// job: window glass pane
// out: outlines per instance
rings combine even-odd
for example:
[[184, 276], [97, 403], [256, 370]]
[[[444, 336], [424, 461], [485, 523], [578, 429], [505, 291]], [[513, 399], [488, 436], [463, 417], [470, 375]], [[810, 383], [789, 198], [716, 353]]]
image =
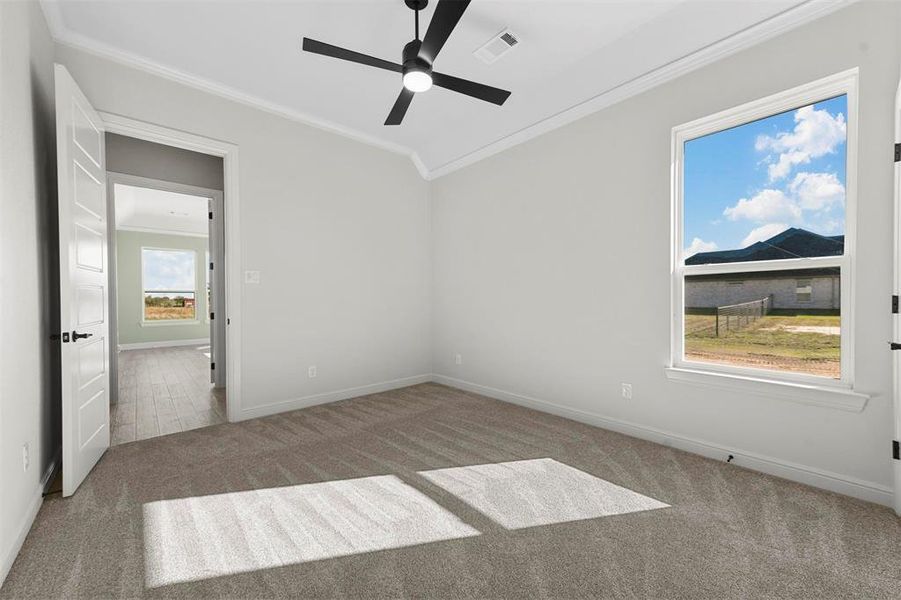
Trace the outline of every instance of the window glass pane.
[[151, 321], [194, 319], [196, 314], [195, 271], [195, 255], [193, 251], [146, 249], [142, 249], [143, 271], [144, 320]]
[[[754, 272], [738, 274], [689, 276], [685, 278], [684, 358], [691, 361], [801, 373], [840, 379], [840, 315], [841, 297], [839, 268], [818, 269]], [[732, 284], [739, 275], [743, 285]]]
[[847, 97], [843, 95], [689, 141], [684, 144], [683, 231], [684, 247], [683, 254], [686, 264], [706, 264], [841, 255], [844, 251], [847, 113]]

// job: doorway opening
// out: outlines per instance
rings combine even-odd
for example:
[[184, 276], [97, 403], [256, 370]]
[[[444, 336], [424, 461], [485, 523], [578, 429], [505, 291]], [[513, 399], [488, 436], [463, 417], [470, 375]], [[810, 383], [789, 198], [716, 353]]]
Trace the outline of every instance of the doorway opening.
[[221, 160], [205, 156], [198, 169], [219, 172], [212, 176], [194, 172], [193, 180], [208, 183], [212, 188], [171, 181], [186, 177], [175, 170], [171, 178], [161, 179], [118, 172], [111, 169], [136, 170], [131, 157], [137, 152], [143, 159], [139, 168], [159, 176], [167, 173], [164, 162], [150, 160], [160, 168], [146, 167], [154, 152], [183, 154], [190, 152], [107, 133], [107, 176], [110, 270], [110, 359], [110, 444], [115, 445], [227, 422], [225, 296], [224, 266], [223, 195], [221, 183]]

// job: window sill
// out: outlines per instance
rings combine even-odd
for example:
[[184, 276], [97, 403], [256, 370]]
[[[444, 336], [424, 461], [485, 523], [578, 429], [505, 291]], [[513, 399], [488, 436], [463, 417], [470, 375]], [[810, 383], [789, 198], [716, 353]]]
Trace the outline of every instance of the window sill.
[[200, 325], [200, 321], [194, 319], [189, 320], [171, 320], [149, 321], [143, 321], [138, 324], [142, 327], [151, 327], [170, 326], [193, 325]]
[[678, 367], [669, 367], [664, 370], [668, 379], [686, 384], [725, 389], [732, 391], [739, 391], [811, 405], [820, 406], [851, 412], [859, 413], [865, 408], [870, 396], [845, 387], [834, 385], [822, 385], [765, 379], [749, 376]]

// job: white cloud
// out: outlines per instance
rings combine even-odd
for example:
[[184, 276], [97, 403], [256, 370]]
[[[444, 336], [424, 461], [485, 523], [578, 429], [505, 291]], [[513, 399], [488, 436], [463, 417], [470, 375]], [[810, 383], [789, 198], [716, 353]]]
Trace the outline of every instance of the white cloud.
[[835, 173], [816, 173], [800, 172], [795, 177], [789, 187], [791, 194], [796, 197], [802, 209], [815, 211], [828, 210], [835, 206], [843, 206], [845, 197], [845, 187], [838, 179]]
[[781, 190], [771, 189], [764, 189], [750, 199], [742, 198], [732, 207], [727, 207], [724, 211], [724, 216], [733, 221], [743, 219], [761, 223], [770, 221], [779, 220], [799, 221], [801, 217], [801, 208]]
[[846, 123], [844, 115], [840, 113], [834, 116], [826, 110], [816, 110], [810, 105], [797, 110], [794, 115], [795, 125], [793, 132], [780, 132], [774, 137], [761, 135], [757, 140], [755, 146], [758, 151], [768, 150], [779, 154], [778, 159], [768, 167], [770, 182], [787, 177], [794, 166], [809, 163], [811, 159], [820, 157], [835, 151], [836, 147], [846, 140]]
[[143, 270], [144, 286], [146, 290], [194, 290], [195, 286], [194, 267], [194, 253], [190, 251], [176, 251], [143, 249]]
[[766, 240], [784, 231], [790, 227], [783, 223], [768, 223], [753, 230], [743, 239], [741, 247], [745, 248], [757, 242]]
[[694, 237], [691, 243], [684, 251], [684, 256], [689, 257], [701, 252], [708, 252], [718, 250], [718, 245], [714, 242], [707, 242], [698, 237]]

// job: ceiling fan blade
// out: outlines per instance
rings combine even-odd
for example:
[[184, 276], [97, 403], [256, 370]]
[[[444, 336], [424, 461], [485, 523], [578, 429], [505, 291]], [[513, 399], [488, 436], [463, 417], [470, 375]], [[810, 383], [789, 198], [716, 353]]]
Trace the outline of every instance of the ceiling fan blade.
[[415, 93], [403, 87], [384, 124], [385, 125], [400, 125], [414, 96]]
[[432, 64], [472, 0], [439, 0], [437, 4], [427, 31], [423, 39], [419, 52], [419, 56]]
[[402, 65], [353, 51], [308, 38], [303, 38], [303, 50], [309, 52], [370, 66], [396, 72], [402, 72], [403, 69]]
[[434, 85], [498, 105], [503, 105], [504, 103], [511, 94], [511, 92], [497, 88], [463, 79], [435, 72], [433, 72], [432, 77]]

